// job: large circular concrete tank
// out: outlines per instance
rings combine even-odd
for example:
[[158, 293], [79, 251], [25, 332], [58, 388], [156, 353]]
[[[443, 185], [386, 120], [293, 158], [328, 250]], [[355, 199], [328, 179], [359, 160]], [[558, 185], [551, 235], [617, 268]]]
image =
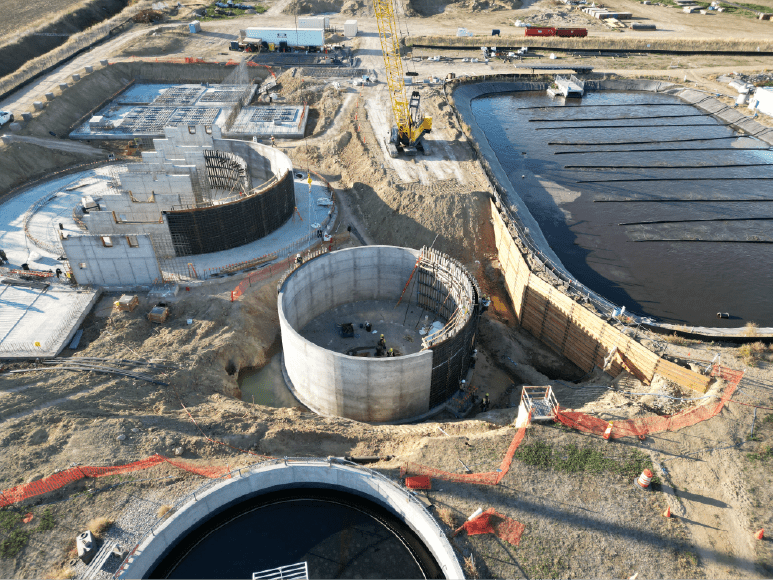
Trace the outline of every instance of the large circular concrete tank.
[[[319, 414], [341, 416], [365, 422], [399, 422], [416, 420], [439, 411], [456, 392], [468, 369], [479, 316], [477, 283], [461, 264], [441, 253], [430, 249], [417, 250], [390, 246], [363, 246], [320, 255], [297, 268], [280, 284], [278, 304], [283, 350], [283, 370], [290, 389], [305, 406]], [[356, 349], [342, 347], [337, 337], [340, 331], [331, 320], [325, 330], [329, 334], [310, 339], [304, 329], [319, 317], [346, 305], [363, 303], [383, 301], [380, 318], [390, 318], [400, 302], [399, 319], [403, 319], [402, 308], [412, 308], [415, 317], [403, 329], [407, 336], [423, 321], [436, 320], [435, 329], [414, 341], [415, 348], [409, 346], [403, 356], [389, 357], [359, 356], [348, 354]], [[369, 337], [355, 316], [354, 332], [375, 343], [377, 336]]]
[[[464, 578], [460, 562], [442, 529], [420, 501], [409, 492], [379, 473], [332, 458], [288, 458], [268, 461], [232, 472], [229, 478], [216, 481], [184, 498], [170, 516], [157, 521], [126, 559], [114, 576], [123, 579], [165, 577], [251, 577], [279, 577], [277, 569], [267, 570], [261, 566], [271, 567], [295, 563], [294, 556], [308, 562], [307, 577], [383, 577], [385, 550], [379, 551], [386, 543], [370, 541], [366, 560], [360, 558], [358, 570], [340, 568], [337, 576], [320, 575], [330, 567], [320, 566], [330, 557], [343, 566], [352, 564], [361, 555], [349, 552], [348, 546], [354, 548], [356, 538], [335, 533], [333, 545], [319, 540], [317, 531], [299, 525], [289, 542], [270, 551], [266, 534], [272, 534], [272, 521], [259, 528], [238, 527], [240, 519], [249, 518], [264, 503], [294, 501], [301, 497], [317, 498], [322, 494], [336, 494], [338, 503], [357, 505], [373, 504], [368, 511], [402, 542], [421, 568], [417, 577]], [[200, 566], [191, 573], [194, 562]], [[275, 573], [265, 576], [261, 571]]]

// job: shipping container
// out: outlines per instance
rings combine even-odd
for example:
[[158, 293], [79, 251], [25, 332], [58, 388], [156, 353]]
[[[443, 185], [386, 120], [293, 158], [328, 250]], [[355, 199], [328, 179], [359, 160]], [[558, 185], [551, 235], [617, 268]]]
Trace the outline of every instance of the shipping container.
[[344, 24], [344, 36], [350, 38], [357, 36], [358, 32], [358, 20], [347, 20]]
[[561, 37], [586, 37], [588, 33], [586, 28], [555, 28], [555, 35]]
[[527, 36], [555, 36], [555, 28], [548, 27], [544, 28], [530, 28], [532, 27], [526, 29], [525, 34]]
[[299, 17], [297, 20], [298, 28], [310, 28], [314, 29], [321, 28], [328, 30], [330, 27], [330, 21], [329, 17], [321, 16], [317, 16], [313, 17]]
[[320, 28], [316, 29], [251, 27], [246, 29], [246, 38], [260, 39], [264, 42], [268, 43], [272, 43], [278, 46], [299, 47], [322, 47], [324, 44], [324, 30]]

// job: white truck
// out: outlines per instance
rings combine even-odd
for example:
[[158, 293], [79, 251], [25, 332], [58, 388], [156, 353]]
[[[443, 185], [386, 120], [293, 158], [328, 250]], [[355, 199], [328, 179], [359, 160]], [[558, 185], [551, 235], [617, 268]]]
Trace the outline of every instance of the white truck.
[[9, 111], [0, 111], [0, 127], [4, 126], [5, 124], [10, 123], [14, 121], [14, 115]]

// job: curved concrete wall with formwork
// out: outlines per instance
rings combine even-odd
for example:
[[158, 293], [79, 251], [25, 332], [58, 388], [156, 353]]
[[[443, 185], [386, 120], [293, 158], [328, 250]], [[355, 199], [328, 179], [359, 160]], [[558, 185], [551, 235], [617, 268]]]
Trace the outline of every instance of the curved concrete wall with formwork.
[[156, 523], [126, 559], [115, 577], [124, 579], [153, 577], [166, 557], [191, 534], [195, 533], [220, 514], [254, 498], [277, 491], [327, 489], [355, 495], [377, 504], [408, 526], [427, 551], [445, 578], [464, 578], [464, 574], [454, 550], [440, 527], [421, 502], [410, 493], [379, 473], [334, 459], [321, 459], [308, 458], [269, 461], [233, 472], [232, 477], [218, 482], [207, 489], [194, 492], [183, 505], [170, 516]]
[[[284, 373], [289, 387], [301, 402], [317, 414], [341, 416], [367, 422], [407, 422], [439, 412], [458, 389], [460, 380], [466, 376], [475, 337], [479, 315], [477, 282], [459, 263], [439, 252], [429, 249], [418, 250], [388, 246], [364, 246], [320, 255], [299, 267], [284, 280], [279, 289], [278, 308], [282, 336]], [[345, 304], [371, 300], [397, 302], [404, 291], [403, 304], [411, 302], [424, 312], [437, 315], [446, 321], [443, 330], [422, 341], [422, 350], [404, 356], [375, 358], [354, 356], [324, 348], [302, 336], [301, 331], [308, 323], [322, 314]], [[406, 286], [412, 275], [415, 282]]]
[[278, 149], [257, 143], [215, 138], [211, 139], [212, 149], [204, 153], [206, 178], [209, 188], [222, 191], [223, 196], [231, 196], [234, 200], [200, 207], [187, 207], [173, 208], [165, 212], [176, 256], [194, 255], [222, 251], [241, 246], [266, 236], [280, 227], [291, 217], [295, 207], [295, 199], [292, 160]]

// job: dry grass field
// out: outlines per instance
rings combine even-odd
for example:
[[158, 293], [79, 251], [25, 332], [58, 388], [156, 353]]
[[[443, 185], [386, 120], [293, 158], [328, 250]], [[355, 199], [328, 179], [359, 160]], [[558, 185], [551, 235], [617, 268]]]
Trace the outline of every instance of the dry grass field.
[[2, 18], [0, 18], [0, 46], [13, 42], [19, 38], [36, 30], [47, 26], [70, 13], [93, 4], [105, 4], [94, 0], [2, 0]]

